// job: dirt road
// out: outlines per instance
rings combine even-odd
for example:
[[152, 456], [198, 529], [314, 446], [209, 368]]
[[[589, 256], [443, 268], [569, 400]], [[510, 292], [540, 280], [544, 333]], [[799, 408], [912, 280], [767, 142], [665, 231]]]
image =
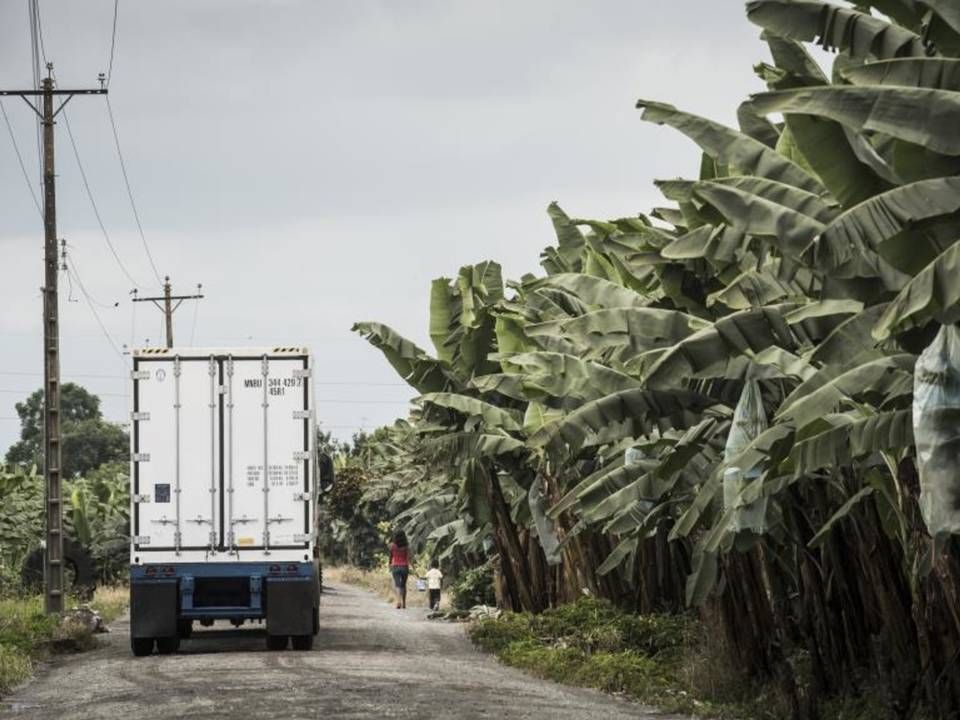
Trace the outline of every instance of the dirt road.
[[130, 654], [126, 622], [117, 622], [99, 650], [59, 661], [0, 703], [0, 718], [23, 720], [87, 719], [130, 720], [189, 718], [279, 719], [320, 718], [527, 718], [541, 720], [584, 718], [669, 718], [646, 712], [642, 707], [591, 691], [568, 688], [524, 676], [474, 649], [459, 625], [427, 621], [425, 609], [399, 611], [364, 591], [337, 585], [324, 595], [320, 633], [313, 652], [268, 652], [258, 629], [198, 629], [190, 640], [184, 641], [179, 654], [135, 659]]

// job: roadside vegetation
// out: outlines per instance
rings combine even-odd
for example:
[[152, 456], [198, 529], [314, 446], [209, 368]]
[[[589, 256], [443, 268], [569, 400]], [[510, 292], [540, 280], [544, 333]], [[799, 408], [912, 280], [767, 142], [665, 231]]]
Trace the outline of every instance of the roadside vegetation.
[[[505, 281], [496, 261], [479, 262], [431, 285], [429, 331], [432, 355], [384, 324], [365, 321], [354, 326], [421, 395], [410, 417], [365, 438], [359, 511], [406, 529], [416, 551], [440, 558], [453, 577], [489, 563], [498, 604], [515, 612], [544, 615], [587, 594], [638, 616], [693, 613], [720, 643], [715, 665], [728, 668], [754, 684], [783, 716], [799, 720], [846, 716], [873, 697], [879, 718], [956, 717], [960, 712], [960, 544], [949, 528], [960, 527], [958, 504], [943, 502], [932, 516], [918, 467], [912, 415], [915, 362], [941, 329], [960, 319], [960, 285], [956, 282], [960, 231], [960, 143], [955, 128], [960, 112], [960, 17], [949, 2], [874, 0], [841, 7], [814, 0], [751, 0], [746, 17], [757, 26], [771, 58], [753, 68], [767, 90], [731, 103], [740, 125], [734, 129], [655, 100], [638, 100], [638, 119], [680, 131], [699, 148], [680, 164], [678, 176], [656, 181], [665, 201], [650, 212], [600, 220], [571, 216], [554, 203], [547, 209], [557, 240], [541, 252], [542, 273]], [[528, 641], [500, 657], [548, 673], [553, 663], [587, 662], [573, 651], [537, 648]], [[834, 53], [828, 67], [821, 67], [806, 45], [815, 41]], [[943, 479], [942, 497], [958, 497], [956, 480]]]
[[[665, 614], [639, 615], [619, 610], [608, 601], [586, 598], [535, 614], [506, 612], [498, 618], [483, 618], [469, 625], [469, 635], [477, 646], [492, 653], [503, 663], [548, 680], [619, 694], [662, 710], [724, 720], [780, 720], [790, 715], [790, 709], [775, 688], [750, 680], [728, 664], [722, 636], [709, 635], [699, 617], [691, 614]], [[883, 716], [885, 709], [875, 693], [869, 697], [831, 701], [824, 709], [823, 717], [839, 720], [866, 720]]]
[[124, 580], [127, 564], [129, 499], [126, 436], [120, 427], [103, 420], [98, 398], [77, 385], [68, 383], [63, 386], [62, 404], [64, 443], [64, 509], [66, 581], [75, 594], [69, 598], [63, 618], [43, 613], [42, 583], [44, 522], [44, 481], [40, 472], [41, 394], [37, 392], [15, 407], [21, 421], [21, 439], [6, 452], [7, 465], [0, 465], [0, 696], [28, 677], [38, 664], [59, 654], [87, 651], [98, 645], [86, 609], [95, 610], [106, 624], [125, 612], [128, 601], [128, 589], [118, 584]]
[[[69, 612], [62, 618], [44, 613], [42, 596], [8, 597], [0, 599], [0, 697], [31, 675], [38, 664], [56, 655], [87, 651], [97, 647], [96, 635], [90, 625], [82, 620], [80, 615]], [[124, 587], [106, 587], [98, 589], [88, 603], [79, 603], [75, 597], [67, 607], [94, 607], [105, 623], [109, 623], [124, 613], [128, 603], [128, 590]]]

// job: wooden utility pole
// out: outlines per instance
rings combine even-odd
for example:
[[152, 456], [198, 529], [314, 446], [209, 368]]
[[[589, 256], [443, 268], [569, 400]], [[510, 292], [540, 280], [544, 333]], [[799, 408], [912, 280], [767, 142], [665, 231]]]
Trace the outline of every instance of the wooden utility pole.
[[[164, 292], [163, 297], [151, 297], [139, 298], [135, 289], [133, 302], [152, 302], [165, 316], [166, 348], [173, 348], [173, 315], [185, 299], [201, 299], [205, 296], [201, 294], [202, 284], [197, 284], [197, 294], [176, 296], [172, 295], [172, 290], [169, 276], [166, 276], [163, 288]], [[176, 301], [175, 306], [172, 301]]]
[[[105, 87], [89, 90], [55, 90], [52, 75], [52, 64], [47, 63], [48, 76], [43, 80], [42, 89], [0, 91], [0, 96], [16, 95], [22, 98], [40, 118], [42, 124], [44, 205], [44, 283], [43, 287], [44, 411], [43, 455], [46, 499], [45, 606], [47, 613], [61, 613], [64, 608], [63, 546], [61, 448], [58, 280], [59, 269], [56, 224], [54, 130], [55, 118], [74, 95], [107, 94]], [[54, 111], [54, 96], [66, 96], [59, 107]], [[31, 101], [30, 97], [42, 99], [41, 110]]]

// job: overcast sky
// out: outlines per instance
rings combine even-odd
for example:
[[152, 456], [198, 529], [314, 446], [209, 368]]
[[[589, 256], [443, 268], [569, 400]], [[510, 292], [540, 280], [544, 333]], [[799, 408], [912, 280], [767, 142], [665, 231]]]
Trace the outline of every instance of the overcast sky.
[[[355, 320], [383, 320], [426, 348], [429, 280], [485, 258], [500, 261], [511, 278], [537, 269], [539, 250], [553, 239], [545, 208], [554, 199], [576, 216], [607, 218], [633, 214], [662, 203], [651, 180], [697, 173], [697, 148], [673, 131], [641, 122], [633, 104], [640, 97], [662, 100], [733, 125], [738, 101], [761, 88], [750, 67], [769, 56], [738, 0], [408, 0], [121, 0], [110, 96], [144, 232], [161, 274], [171, 274], [176, 292], [190, 292], [201, 282], [207, 298], [176, 313], [176, 343], [209, 346], [309, 343], [316, 355], [319, 419], [340, 437], [393, 420], [411, 396], [376, 350], [348, 331]], [[0, 129], [0, 454], [18, 434], [13, 405], [41, 383], [42, 228], [4, 125]], [[128, 301], [132, 284], [111, 254], [86, 196], [63, 122], [57, 125], [58, 234], [70, 243], [72, 261], [116, 346], [154, 344], [161, 340], [160, 312]], [[104, 224], [125, 268], [146, 293], [159, 291], [128, 204], [103, 98], [78, 96], [68, 107], [68, 118]], [[45, 46], [61, 87], [91, 87], [108, 63], [114, 0], [41, 0]], [[109, 419], [125, 417], [125, 362], [101, 331], [80, 292], [62, 282], [62, 373], [102, 395]], [[0, 0], [0, 88], [28, 87], [31, 79], [27, 0]], [[35, 187], [39, 185], [36, 133], [30, 110], [17, 98], [3, 101]]]

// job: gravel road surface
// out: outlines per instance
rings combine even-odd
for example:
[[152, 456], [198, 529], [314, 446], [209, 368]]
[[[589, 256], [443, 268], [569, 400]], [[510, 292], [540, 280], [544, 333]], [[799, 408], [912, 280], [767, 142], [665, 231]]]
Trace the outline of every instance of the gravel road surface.
[[183, 641], [179, 654], [136, 659], [130, 654], [127, 621], [115, 622], [111, 634], [102, 636], [102, 647], [90, 653], [58, 660], [0, 703], [0, 718], [23, 720], [132, 720], [190, 718], [280, 719], [321, 718], [525, 718], [545, 720], [638, 718], [680, 720], [601, 693], [565, 687], [533, 678], [506, 667], [472, 647], [461, 625], [425, 620], [425, 609], [397, 610], [369, 593], [348, 586], [334, 586], [324, 592], [320, 628], [313, 652], [266, 651], [263, 633], [255, 628], [197, 628], [192, 639]]

